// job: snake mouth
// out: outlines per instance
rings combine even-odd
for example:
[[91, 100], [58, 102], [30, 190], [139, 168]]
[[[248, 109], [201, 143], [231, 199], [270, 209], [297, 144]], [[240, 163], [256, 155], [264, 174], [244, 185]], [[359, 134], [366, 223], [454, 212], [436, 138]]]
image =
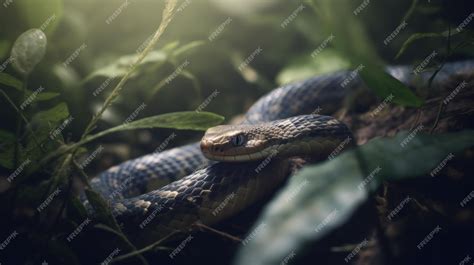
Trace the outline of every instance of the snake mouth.
[[232, 162], [255, 161], [262, 160], [273, 157], [278, 153], [278, 146], [271, 146], [264, 149], [260, 151], [244, 154], [231, 154], [221, 153], [217, 154], [204, 147], [201, 145], [202, 152], [205, 157], [211, 160], [227, 162]]

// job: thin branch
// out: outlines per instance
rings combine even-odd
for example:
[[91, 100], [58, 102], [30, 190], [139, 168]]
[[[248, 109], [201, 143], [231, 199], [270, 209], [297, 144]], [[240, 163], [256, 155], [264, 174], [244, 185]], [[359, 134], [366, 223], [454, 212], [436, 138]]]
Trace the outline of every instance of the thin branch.
[[123, 255], [119, 256], [112, 260], [112, 262], [115, 262], [123, 260], [128, 258], [133, 257], [140, 254], [157, 248], [163, 242], [179, 232], [178, 231], [174, 231], [154, 243], [143, 248], [139, 250], [134, 251]]
[[174, 9], [177, 3], [177, 0], [167, 0], [164, 10], [163, 10], [161, 23], [147, 46], [141, 53], [137, 59], [136, 62], [130, 65], [130, 68], [126, 74], [122, 78], [113, 90], [111, 94], [109, 95], [100, 109], [93, 117], [87, 126], [82, 136], [81, 135], [81, 140], [85, 138], [93, 129], [98, 121], [102, 116], [106, 109], [111, 106], [113, 102], [119, 95], [122, 90], [124, 85], [136, 68], [139, 65], [152, 49], [157, 42], [168, 25], [174, 16]]
[[[98, 224], [94, 226], [94, 227], [110, 232], [116, 235], [122, 239], [132, 250], [134, 252], [138, 251], [137, 250], [136, 248], [128, 239], [123, 233], [115, 230], [105, 225], [101, 224]], [[149, 264], [143, 256], [139, 253], [135, 255], [141, 260], [142, 264], [149, 265]]]
[[225, 232], [220, 231], [203, 224], [199, 222], [195, 223], [194, 225], [197, 227], [205, 229], [212, 232], [229, 239], [235, 242], [239, 242], [238, 243], [242, 242], [242, 239], [239, 238], [229, 234]]

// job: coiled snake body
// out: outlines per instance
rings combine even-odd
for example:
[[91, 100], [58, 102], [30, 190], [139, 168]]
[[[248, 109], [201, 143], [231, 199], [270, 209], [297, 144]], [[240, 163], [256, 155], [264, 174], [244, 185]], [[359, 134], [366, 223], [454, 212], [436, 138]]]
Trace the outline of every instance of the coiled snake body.
[[[292, 160], [286, 158], [294, 156], [310, 156], [317, 159], [324, 159], [344, 140], [352, 134], [344, 124], [329, 116], [310, 114], [316, 111], [326, 114], [332, 113], [340, 107], [346, 94], [364, 85], [360, 78], [347, 71], [335, 73], [316, 77], [297, 83], [288, 85], [275, 89], [257, 101], [247, 112], [243, 124], [235, 126], [220, 126], [209, 129], [201, 142], [143, 156], [123, 163], [104, 172], [91, 182], [92, 187], [112, 202], [114, 215], [125, 225], [125, 230], [138, 238], [144, 236], [156, 239], [174, 230], [185, 230], [198, 220], [206, 224], [212, 224], [233, 215], [271, 193], [291, 174]], [[474, 66], [473, 61], [446, 64], [436, 77], [432, 88], [435, 89], [452, 75], [473, 72]], [[427, 72], [414, 76], [410, 67], [389, 67], [385, 71], [411, 87], [419, 81], [426, 81], [432, 74]], [[213, 162], [205, 157], [227, 162]]]

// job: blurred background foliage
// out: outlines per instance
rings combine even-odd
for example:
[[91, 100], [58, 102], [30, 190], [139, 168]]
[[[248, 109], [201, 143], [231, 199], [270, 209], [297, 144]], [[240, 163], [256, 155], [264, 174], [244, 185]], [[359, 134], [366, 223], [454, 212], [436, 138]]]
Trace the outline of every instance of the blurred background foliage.
[[[462, 33], [449, 35], [473, 10], [471, 0], [430, 0], [372, 1], [355, 16], [352, 12], [365, 1], [333, 0], [180, 0], [176, 14], [155, 48], [132, 75], [115, 103], [104, 114], [96, 129], [102, 131], [121, 124], [142, 106], [136, 119], [169, 112], [203, 110], [221, 114], [229, 122], [234, 116], [242, 113], [261, 96], [277, 86], [317, 75], [355, 67], [361, 63], [376, 67], [385, 65], [408, 64], [417, 65], [435, 49], [440, 54], [429, 67], [437, 67], [445, 61], [454, 61], [474, 56], [472, 30], [474, 23], [470, 22]], [[45, 88], [24, 113], [44, 136], [70, 116], [74, 118], [61, 135], [61, 142], [78, 141], [88, 122], [135, 60], [159, 25], [165, 2], [160, 0], [41, 0], [1, 0], [0, 5], [0, 65], [7, 66], [1, 73], [17, 79], [0, 79], [0, 89], [16, 102], [21, 102], [21, 75], [14, 70], [8, 60], [13, 44], [22, 33], [32, 28], [42, 28], [48, 39], [46, 54], [28, 78], [28, 88], [30, 92]], [[106, 136], [99, 142], [105, 149], [86, 170], [93, 175], [124, 160], [154, 151], [175, 130], [169, 129], [132, 130]], [[2, 143], [12, 142], [18, 117], [8, 100], [0, 95], [0, 135]], [[167, 148], [198, 140], [202, 133], [180, 131]], [[384, 41], [404, 20], [408, 25], [387, 46]], [[42, 195], [49, 194], [44, 186], [30, 185], [23, 193], [33, 197], [33, 189]], [[316, 56], [311, 55], [333, 34], [335, 39]], [[10, 172], [15, 166], [3, 163], [0, 173]], [[412, 36], [417, 39], [401, 50], [403, 44]], [[220, 93], [206, 105], [201, 105], [216, 92]], [[59, 164], [53, 175], [65, 174]], [[98, 142], [88, 146], [90, 151], [97, 149]], [[255, 58], [245, 65], [245, 60], [253, 54]], [[58, 147], [57, 143], [50, 143], [50, 151]], [[5, 161], [5, 152], [1, 152], [0, 160]]]
[[[178, 12], [153, 53], [128, 82], [118, 102], [105, 113], [99, 129], [107, 128], [122, 123], [143, 101], [147, 105], [140, 117], [181, 110], [193, 110], [216, 89], [222, 94], [205, 109], [228, 117], [243, 112], [262, 94], [279, 85], [311, 76], [346, 68], [363, 58], [372, 62], [379, 60], [391, 64], [413, 63], [417, 60], [422, 60], [434, 49], [445, 46], [446, 38], [432, 38], [419, 40], [409, 47], [399, 59], [394, 59], [402, 44], [410, 35], [420, 32], [443, 32], [458, 24], [469, 15], [468, 1], [374, 1], [356, 16], [347, 16], [361, 4], [357, 1], [243, 1], [225, 0], [199, 1], [187, 0], [178, 2]], [[0, 57], [2, 62], [7, 59], [14, 40], [27, 29], [43, 26], [48, 38], [47, 54], [30, 78], [29, 89], [34, 90], [41, 86], [48, 92], [57, 92], [62, 95], [56, 101], [66, 101], [74, 121], [68, 129], [69, 137], [74, 139], [114, 86], [125, 69], [127, 61], [133, 59], [159, 23], [164, 3], [156, 0], [102, 1], [47, 0], [43, 1], [17, 0], [0, 8]], [[114, 141], [124, 141], [139, 149], [132, 151], [131, 157], [150, 150], [160, 141], [168, 136], [169, 132], [153, 134], [141, 131], [111, 136]], [[2, 97], [2, 127], [10, 131], [14, 126], [14, 116]], [[408, 25], [388, 46], [383, 41], [405, 18]], [[310, 54], [333, 33], [336, 40], [315, 57]], [[239, 71], [239, 65], [260, 46], [262, 50], [248, 66]], [[463, 47], [451, 53], [451, 58], [473, 54], [473, 47]], [[186, 66], [176, 79], [168, 83], [163, 82], [177, 67], [186, 62]], [[80, 53], [68, 66], [62, 65], [76, 50]], [[190, 135], [182, 133], [172, 145], [179, 144]], [[293, 13], [298, 15], [285, 26], [281, 23]], [[211, 33], [219, 31], [221, 25], [221, 31], [210, 41]], [[104, 83], [103, 92], [93, 95]], [[120, 13], [107, 24], [115, 12]], [[5, 71], [15, 74], [9, 66]], [[50, 101], [35, 104], [55, 104]]]

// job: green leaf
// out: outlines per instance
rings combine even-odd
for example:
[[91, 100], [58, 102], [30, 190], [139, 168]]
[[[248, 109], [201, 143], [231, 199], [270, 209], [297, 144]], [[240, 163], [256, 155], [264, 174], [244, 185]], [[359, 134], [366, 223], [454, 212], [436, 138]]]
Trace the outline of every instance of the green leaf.
[[[279, 264], [291, 251], [300, 249], [310, 242], [317, 241], [347, 221], [354, 211], [368, 199], [368, 190], [374, 191], [385, 180], [397, 180], [426, 175], [435, 168], [451, 153], [458, 152], [474, 145], [474, 131], [470, 130], [462, 132], [440, 135], [418, 134], [413, 138], [406, 132], [400, 133], [392, 138], [380, 138], [372, 140], [368, 143], [353, 150], [343, 153], [332, 160], [315, 165], [306, 167], [290, 179], [287, 185], [266, 208], [255, 226], [265, 224], [264, 228], [252, 233], [255, 229], [250, 230], [252, 236], [240, 250], [237, 257], [237, 264], [254, 264], [258, 265]], [[402, 148], [400, 143], [410, 139]], [[362, 168], [366, 168], [368, 172], [363, 172]]]
[[206, 42], [203, 41], [192, 41], [180, 47], [175, 49], [172, 53], [172, 56], [179, 56], [186, 53], [195, 48], [201, 46]]
[[420, 39], [428, 38], [441, 37], [446, 37], [439, 33], [416, 33], [414, 34], [413, 34], [405, 41], [395, 57], [395, 59], [398, 59], [412, 43]]
[[[197, 47], [205, 43], [201, 41], [194, 41], [179, 47], [179, 42], [176, 41], [169, 43], [159, 50], [155, 50], [150, 52], [140, 64], [138, 69], [134, 72], [132, 76], [136, 76], [146, 70], [151, 65], [155, 66], [154, 70], [167, 62], [174, 62], [177, 56], [184, 54]], [[103, 67], [94, 71], [83, 81], [87, 82], [94, 78], [99, 77], [111, 78], [124, 76], [127, 72], [132, 64], [136, 62], [139, 56], [140, 55], [135, 53], [119, 57], [118, 59]]]
[[14, 149], [16, 138], [14, 134], [4, 130], [0, 130], [0, 166], [4, 167], [8, 169], [12, 169], [14, 166]]
[[[139, 54], [123, 55], [113, 62], [95, 71], [88, 76], [85, 80], [86, 82], [94, 78], [99, 77], [111, 78], [122, 77], [127, 73], [130, 68], [130, 66], [136, 62], [139, 56]], [[162, 51], [151, 51], [140, 64], [139, 66], [142, 66], [148, 64], [164, 63], [168, 58], [167, 54]], [[136, 76], [140, 69], [139, 69], [132, 75]]]
[[293, 60], [278, 73], [277, 78], [277, 83], [280, 85], [287, 84], [293, 82], [302, 80], [313, 76], [332, 72], [340, 70], [349, 68], [351, 63], [341, 56], [336, 52], [327, 48], [319, 53], [315, 53], [314, 57], [306, 55], [299, 57]]
[[88, 137], [85, 142], [87, 142], [110, 133], [128, 130], [151, 128], [169, 128], [185, 130], [205, 130], [210, 127], [220, 124], [225, 119], [222, 116], [208, 112], [200, 112], [189, 111], [185, 112], [177, 112], [164, 114], [150, 117], [117, 126]]
[[54, 98], [60, 95], [59, 93], [49, 92], [43, 92], [37, 95], [36, 100], [41, 101], [46, 101]]
[[77, 197], [73, 196], [72, 196], [70, 200], [68, 201], [68, 205], [67, 209], [68, 219], [71, 219], [77, 222], [81, 222], [87, 217], [87, 213], [86, 209], [82, 203]]
[[39, 28], [45, 32], [49, 34], [53, 32], [56, 28], [59, 22], [62, 15], [63, 7], [62, 0], [45, 0], [41, 1], [33, 0], [23, 0], [15, 2], [18, 6], [18, 11], [20, 15], [26, 22], [29, 27], [34, 28]]
[[422, 105], [423, 101], [416, 96], [412, 91], [401, 82], [385, 72], [381, 68], [370, 66], [366, 66], [364, 70], [359, 72], [361, 77], [370, 89], [374, 90], [377, 95], [383, 98], [390, 97], [388, 96], [393, 95], [393, 102], [401, 105], [418, 107]]
[[[48, 152], [58, 148], [57, 140], [62, 141], [62, 134], [51, 133], [55, 130], [69, 117], [69, 113], [67, 105], [65, 103], [61, 103], [51, 108], [40, 112], [39, 112], [33, 116], [29, 125], [34, 134], [27, 133], [26, 144], [24, 152], [24, 159], [29, 158], [32, 160], [38, 160], [43, 157], [45, 152]], [[37, 146], [39, 142], [41, 148]]]
[[4, 73], [0, 73], [0, 82], [1, 84], [15, 88], [18, 90], [21, 90], [22, 88], [22, 82], [14, 77], [8, 74]]
[[[22, 81], [21, 81], [10, 75], [5, 73], [0, 73], [0, 84], [1, 84], [12, 87], [21, 92], [23, 91], [23, 86]], [[35, 100], [42, 101], [50, 100], [51, 99], [56, 97], [60, 95], [59, 93], [49, 92], [40, 92], [35, 98]], [[33, 92], [27, 90], [26, 97], [27, 99]]]
[[12, 64], [15, 69], [20, 73], [24, 75], [28, 75], [43, 58], [46, 51], [47, 41], [46, 35], [41, 30], [37, 29], [30, 29], [21, 34], [15, 41], [12, 48], [10, 57], [13, 58]]

